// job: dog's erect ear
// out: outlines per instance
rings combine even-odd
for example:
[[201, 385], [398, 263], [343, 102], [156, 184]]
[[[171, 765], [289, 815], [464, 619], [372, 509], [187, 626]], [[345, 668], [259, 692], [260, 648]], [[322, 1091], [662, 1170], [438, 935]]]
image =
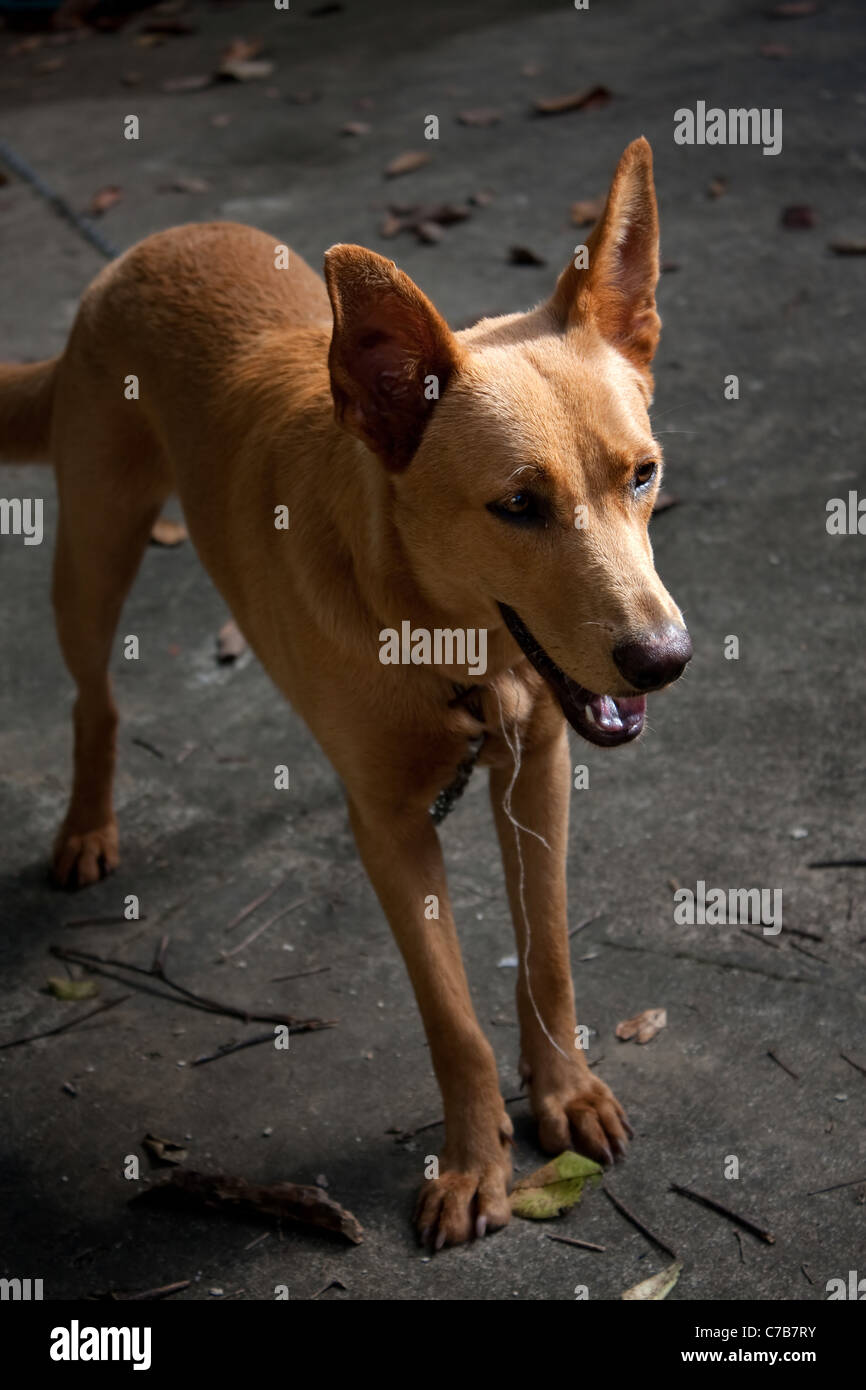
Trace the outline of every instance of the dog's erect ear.
[[325, 275], [335, 320], [329, 355], [331, 384], [337, 421], [363, 441], [392, 469], [403, 469], [415, 453], [432, 410], [445, 389], [459, 360], [460, 348], [444, 320], [410, 278], [386, 258], [358, 246], [338, 244], [325, 254]]
[[571, 262], [559, 279], [548, 307], [563, 330], [588, 320], [593, 321], [606, 339], [639, 368], [647, 373], [658, 342], [661, 327], [655, 304], [655, 289], [659, 276], [658, 221], [652, 166], [652, 153], [649, 143], [643, 137], [629, 144], [618, 163], [603, 213], [587, 241], [588, 265], [584, 268]]

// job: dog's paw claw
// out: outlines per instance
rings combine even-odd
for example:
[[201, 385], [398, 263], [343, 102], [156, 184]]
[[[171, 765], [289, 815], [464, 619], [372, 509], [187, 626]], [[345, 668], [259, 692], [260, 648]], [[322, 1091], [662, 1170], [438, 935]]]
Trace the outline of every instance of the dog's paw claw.
[[607, 1085], [597, 1077], [587, 1073], [581, 1074], [568, 1085], [546, 1094], [534, 1092], [533, 1103], [539, 1127], [539, 1141], [545, 1152], [556, 1153], [571, 1148], [608, 1167], [626, 1156], [629, 1138], [634, 1136], [624, 1111]]
[[508, 1194], [510, 1163], [507, 1158], [501, 1161], [493, 1161], [468, 1171], [444, 1171], [438, 1178], [427, 1180], [419, 1196], [416, 1212], [416, 1224], [421, 1244], [436, 1252], [447, 1246], [457, 1245], [485, 1235], [506, 1225], [511, 1215]]
[[74, 833], [62, 827], [55, 843], [52, 868], [52, 876], [56, 885], [67, 888], [80, 888], [95, 883], [115, 870], [119, 864], [118, 834], [116, 822], [112, 820], [106, 825], [91, 831]]

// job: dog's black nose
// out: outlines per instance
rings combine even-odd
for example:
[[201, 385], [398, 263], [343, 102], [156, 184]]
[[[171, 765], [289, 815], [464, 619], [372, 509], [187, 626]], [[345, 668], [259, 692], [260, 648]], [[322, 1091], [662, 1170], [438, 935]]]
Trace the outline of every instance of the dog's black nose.
[[617, 668], [629, 683], [643, 691], [658, 689], [674, 681], [681, 675], [692, 655], [692, 644], [687, 628], [668, 623], [663, 627], [621, 644], [614, 649], [612, 655]]

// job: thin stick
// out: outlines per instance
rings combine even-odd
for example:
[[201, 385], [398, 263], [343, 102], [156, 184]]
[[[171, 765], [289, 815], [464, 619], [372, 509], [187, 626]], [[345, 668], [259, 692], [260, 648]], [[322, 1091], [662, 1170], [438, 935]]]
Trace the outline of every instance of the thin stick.
[[810, 869], [820, 869], [850, 867], [851, 868], [861, 868], [866, 867], [866, 858], [851, 858], [849, 859], [814, 861], [806, 865]]
[[829, 962], [812, 951], [795, 941], [790, 941], [789, 946], [802, 954], [823, 964], [827, 965]]
[[792, 934], [800, 936], [819, 942], [824, 942], [824, 937], [818, 933], [806, 929], [794, 927], [786, 925], [784, 929], [788, 934]]
[[814, 1281], [809, 1274], [807, 1267], [805, 1264], [801, 1264], [801, 1270], [804, 1275], [810, 1284], [810, 1285], [814, 1285]]
[[560, 1243], [564, 1243], [576, 1247], [597, 1252], [606, 1252], [606, 1247], [601, 1245], [585, 1241], [570, 1237], [549, 1233], [545, 1233], [548, 1239]]
[[605, 916], [604, 912], [593, 916], [582, 921], [568, 931], [569, 939], [585, 928], [590, 925], [601, 920]]
[[139, 737], [133, 737], [131, 742], [145, 750], [161, 760], [165, 760], [165, 754], [155, 746], [147, 741]]
[[670, 1186], [671, 1190], [713, 1210], [727, 1218], [769, 1244], [775, 1243], [775, 1236], [752, 1221], [732, 1211], [717, 1201], [671, 1181]]
[[334, 1026], [337, 1020], [300, 1019], [284, 1014], [254, 1014], [227, 1004], [196, 994], [168, 978], [162, 970], [148, 970], [130, 963], [53, 945], [50, 950], [57, 958], [85, 965], [94, 972], [118, 980], [105, 967], [119, 968], [161, 982], [182, 997], [178, 999], [146, 985], [137, 985], [120, 977], [120, 982], [153, 994], [160, 998], [187, 1005], [204, 1011], [238, 1019], [246, 1023], [254, 1022], [282, 1024], [298, 1032], [311, 1031]]
[[243, 1040], [237, 1043], [222, 1045], [215, 1053], [199, 1057], [192, 1062], [191, 1066], [199, 1066], [219, 1059], [237, 1051], [265, 1043], [274, 1041], [274, 1034], [271, 1032], [266, 1034], [258, 1035], [254, 1038]]
[[795, 1080], [800, 1080], [799, 1075], [795, 1072], [782, 1061], [772, 1049], [768, 1049], [766, 1055], [772, 1059], [776, 1064]]
[[111, 1301], [140, 1301], [153, 1300], [169, 1296], [185, 1289], [191, 1285], [192, 1280], [182, 1280], [174, 1283], [140, 1292], [132, 1293], [111, 1292], [108, 1296]]
[[848, 1056], [845, 1052], [840, 1050], [839, 1055], [845, 1061], [862, 1074], [866, 1076], [866, 1068]]
[[656, 1235], [637, 1218], [607, 1187], [603, 1185], [602, 1189], [607, 1197], [619, 1212], [629, 1221], [649, 1240], [667, 1253], [675, 1260], [679, 1258], [675, 1250], [663, 1240]]
[[819, 1195], [843, 1189], [853, 1185], [857, 1185], [866, 1182], [866, 1176], [861, 1176], [856, 1179], [850, 1180], [821, 1189], [812, 1190], [806, 1193], [806, 1196]]
[[[122, 925], [128, 920], [123, 915], [119, 915], [73, 919], [62, 924], [64, 928], [70, 929], [75, 928], [82, 928], [90, 926], [99, 926]], [[148, 920], [145, 914], [136, 920], [142, 922]]]
[[321, 973], [329, 972], [331, 968], [329, 965], [308, 970], [286, 975], [279, 977], [271, 977], [270, 982], [283, 982], [315, 975]]
[[87, 1013], [69, 1021], [57, 1027], [6, 1042], [0, 1044], [0, 1050], [5, 1050], [37, 1040], [57, 1035], [76, 1027], [97, 1015], [108, 1011], [131, 997], [127, 994], [101, 1004]]
[[734, 1235], [737, 1241], [739, 1249], [739, 1254], [740, 1262], [744, 1264], [746, 1263], [743, 1251], [743, 1245], [741, 1236], [739, 1230], [735, 1229], [734, 1231]]
[[286, 881], [285, 876], [253, 901], [245, 906], [227, 926], [224, 931], [230, 931], [234, 929], [262, 904], [271, 898]]
[[778, 942], [771, 940], [761, 932], [761, 933], [749, 929], [745, 927], [741, 927], [743, 933], [767, 946], [778, 949], [779, 947]]
[[244, 940], [230, 950], [220, 950], [221, 960], [227, 960], [241, 952], [268, 928], [283, 917], [311, 900], [309, 895], [294, 902], [271, 917], [258, 927]]

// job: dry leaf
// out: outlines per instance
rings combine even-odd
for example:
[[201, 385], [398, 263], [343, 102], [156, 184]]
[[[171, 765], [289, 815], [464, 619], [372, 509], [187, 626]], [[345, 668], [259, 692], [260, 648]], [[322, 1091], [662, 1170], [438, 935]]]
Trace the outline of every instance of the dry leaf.
[[817, 12], [818, 6], [815, 0], [789, 0], [789, 2], [777, 4], [769, 12], [769, 17], [777, 19], [789, 19], [809, 16]]
[[444, 233], [441, 226], [435, 222], [431, 221], [419, 221], [414, 224], [414, 230], [419, 241], [424, 244], [435, 244], [442, 240]]
[[580, 226], [588, 225], [596, 222], [603, 212], [605, 204], [605, 199], [603, 195], [596, 198], [578, 201], [572, 203], [570, 212], [573, 225]]
[[596, 1186], [603, 1171], [597, 1163], [573, 1152], [566, 1151], [540, 1169], [515, 1183], [511, 1196], [511, 1214], [527, 1219], [538, 1220], [552, 1219], [580, 1201], [587, 1179]]
[[159, 191], [199, 194], [209, 191], [210, 185], [206, 180], [195, 177], [177, 177], [166, 183], [159, 186]]
[[183, 524], [161, 516], [153, 525], [150, 538], [151, 543], [166, 547], [174, 547], [185, 541], [188, 537], [187, 530]]
[[93, 979], [74, 980], [64, 977], [51, 977], [48, 981], [48, 989], [53, 996], [64, 1001], [77, 1001], [91, 998], [97, 995], [99, 991], [98, 982]]
[[389, 178], [401, 176], [415, 171], [430, 162], [430, 156], [427, 152], [415, 151], [407, 151], [391, 160], [384, 170], [384, 175]]
[[509, 248], [508, 259], [509, 263], [517, 265], [542, 266], [546, 264], [546, 260], [528, 247], [519, 245], [514, 245]]
[[167, 93], [173, 93], [202, 90], [212, 84], [214, 78], [210, 75], [193, 75], [189, 76], [166, 79], [162, 84], [162, 90]]
[[237, 659], [247, 649], [247, 642], [234, 620], [229, 619], [221, 629], [218, 636], [217, 652], [218, 660], [221, 664], [227, 664]]
[[318, 1228], [341, 1236], [355, 1244], [363, 1241], [363, 1229], [355, 1216], [343, 1208], [318, 1187], [300, 1185], [290, 1182], [263, 1184], [248, 1183], [245, 1179], [221, 1174], [210, 1175], [176, 1168], [165, 1181], [152, 1186], [132, 1199], [137, 1204], [165, 1203], [202, 1205], [244, 1215], [255, 1214], [272, 1218], [280, 1222], [290, 1221]]
[[244, 82], [246, 81], [262, 79], [271, 76], [274, 70], [274, 64], [268, 61], [252, 60], [246, 61], [235, 60], [222, 62], [217, 73], [218, 78]]
[[656, 1034], [667, 1026], [667, 1016], [665, 1008], [644, 1010], [633, 1018], [619, 1023], [615, 1031], [618, 1038], [625, 1041], [633, 1038], [640, 1044], [648, 1043]]
[[789, 229], [812, 229], [816, 224], [817, 218], [814, 209], [809, 205], [791, 205], [783, 210], [781, 217], [781, 225]]
[[171, 1140], [160, 1138], [149, 1133], [144, 1136], [143, 1145], [149, 1152], [158, 1164], [169, 1165], [181, 1165], [189, 1155], [187, 1149]]
[[593, 87], [559, 97], [537, 99], [534, 104], [534, 108], [537, 113], [546, 115], [559, 114], [575, 110], [586, 110], [595, 109], [608, 104], [613, 95], [609, 89], [601, 84]]
[[500, 109], [489, 107], [481, 107], [462, 111], [458, 113], [457, 118], [458, 122], [467, 126], [482, 127], [488, 127], [500, 122], [502, 118], [502, 113]]
[[254, 59], [261, 53], [263, 46], [263, 41], [259, 39], [248, 40], [238, 36], [232, 40], [221, 56], [220, 63], [245, 62]]
[[674, 494], [663, 490], [657, 494], [653, 509], [653, 515], [670, 509], [680, 504], [680, 498]]
[[663, 1300], [676, 1284], [682, 1269], [682, 1263], [678, 1261], [658, 1273], [630, 1288], [621, 1295], [622, 1300]]
[[93, 196], [90, 206], [90, 215], [98, 216], [103, 214], [118, 203], [122, 199], [123, 193], [119, 186], [110, 185], [100, 190]]
[[828, 243], [828, 247], [836, 254], [845, 256], [860, 255], [866, 254], [866, 240], [862, 239], [837, 238]]

